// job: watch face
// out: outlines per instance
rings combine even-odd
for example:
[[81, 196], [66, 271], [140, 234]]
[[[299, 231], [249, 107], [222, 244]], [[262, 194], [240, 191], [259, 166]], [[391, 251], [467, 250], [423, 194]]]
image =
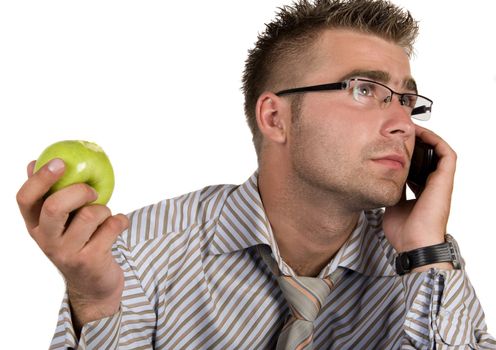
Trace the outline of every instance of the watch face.
[[410, 259], [409, 259], [407, 254], [405, 253], [400, 253], [396, 258], [395, 264], [397, 273], [401, 275], [405, 274], [405, 273], [410, 271]]

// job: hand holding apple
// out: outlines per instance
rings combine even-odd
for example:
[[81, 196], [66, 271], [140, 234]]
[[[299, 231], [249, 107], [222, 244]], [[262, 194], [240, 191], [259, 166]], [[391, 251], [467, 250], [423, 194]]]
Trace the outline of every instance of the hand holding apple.
[[112, 166], [107, 156], [101, 147], [94, 143], [86, 141], [76, 140], [68, 140], [54, 143], [46, 148], [42, 153], [36, 162], [34, 170], [36, 172], [44, 165], [54, 158], [59, 158], [63, 160], [65, 164], [65, 171], [63, 177], [50, 188], [49, 194], [53, 193], [72, 184], [79, 183], [86, 183], [95, 189], [99, 195], [97, 200], [92, 203], [97, 204], [107, 204], [112, 194], [114, 187], [114, 174]]
[[[29, 233], [44, 253], [60, 271], [64, 277], [70, 302], [74, 326], [77, 334], [84, 323], [112, 315], [118, 311], [124, 286], [124, 276], [121, 268], [114, 258], [112, 251], [113, 244], [122, 231], [126, 229], [129, 224], [127, 217], [121, 214], [113, 215], [107, 206], [100, 204], [93, 204], [97, 201], [108, 201], [113, 187], [113, 172], [107, 157], [103, 155], [99, 148], [89, 144], [74, 142], [65, 141], [50, 146], [36, 163], [37, 172], [34, 172], [35, 162], [28, 164], [28, 178], [17, 194], [18, 205]], [[94, 189], [100, 190], [99, 195]], [[81, 166], [82, 159], [86, 160]]]

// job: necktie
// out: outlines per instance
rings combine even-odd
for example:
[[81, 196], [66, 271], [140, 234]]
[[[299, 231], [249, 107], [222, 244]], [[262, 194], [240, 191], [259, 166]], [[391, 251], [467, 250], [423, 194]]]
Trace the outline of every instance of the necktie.
[[267, 247], [261, 247], [260, 252], [265, 262], [277, 277], [279, 285], [288, 303], [290, 311], [290, 316], [286, 321], [280, 333], [277, 344], [276, 350], [309, 350], [313, 349], [313, 344], [314, 322], [319, 313], [321, 308], [332, 289], [333, 285], [342, 271], [341, 269], [336, 270], [332, 275], [323, 279], [319, 278], [287, 276], [281, 274], [279, 268], [267, 249]]
[[286, 322], [279, 336], [276, 350], [313, 349], [313, 344], [314, 322], [320, 310], [332, 288], [332, 282], [329, 278], [323, 279], [307, 277], [279, 276], [278, 281], [280, 287], [289, 305], [291, 312], [289, 319]]

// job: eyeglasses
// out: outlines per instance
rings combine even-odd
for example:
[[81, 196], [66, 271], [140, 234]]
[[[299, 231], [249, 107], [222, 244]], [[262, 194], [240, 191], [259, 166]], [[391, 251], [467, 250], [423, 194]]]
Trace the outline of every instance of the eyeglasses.
[[354, 100], [368, 107], [379, 107], [384, 108], [392, 101], [393, 95], [398, 95], [399, 101], [412, 118], [425, 121], [430, 119], [431, 112], [433, 101], [426, 97], [412, 93], [397, 93], [387, 86], [378, 82], [370, 80], [358, 78], [353, 78], [341, 82], [302, 87], [283, 90], [276, 93], [277, 96], [280, 96], [297, 93], [340, 90], [347, 90], [351, 92]]

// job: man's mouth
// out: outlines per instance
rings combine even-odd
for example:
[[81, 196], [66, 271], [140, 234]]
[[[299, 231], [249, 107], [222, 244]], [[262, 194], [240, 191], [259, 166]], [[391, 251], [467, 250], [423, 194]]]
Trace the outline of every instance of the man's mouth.
[[393, 169], [401, 169], [405, 168], [406, 164], [407, 164], [406, 157], [400, 154], [388, 154], [386, 155], [382, 155], [372, 158], [374, 162]]

